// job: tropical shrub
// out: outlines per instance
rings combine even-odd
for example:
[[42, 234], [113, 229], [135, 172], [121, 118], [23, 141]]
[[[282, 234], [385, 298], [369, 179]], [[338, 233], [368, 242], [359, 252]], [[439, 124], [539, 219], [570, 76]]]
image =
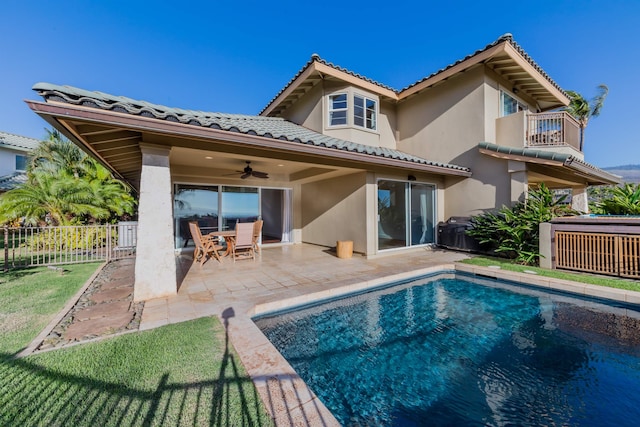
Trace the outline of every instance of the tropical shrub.
[[[25, 240], [24, 245], [32, 251], [53, 251], [57, 252], [98, 249], [106, 246], [107, 238], [107, 229], [103, 226], [100, 227], [90, 226], [88, 227], [60, 227], [53, 230], [46, 228], [41, 232], [35, 234]], [[112, 233], [111, 240], [112, 245], [115, 246], [117, 239], [116, 233]]]
[[547, 222], [556, 217], [577, 214], [565, 202], [567, 196], [555, 197], [554, 193], [542, 183], [538, 188], [529, 191], [525, 202], [520, 202], [512, 207], [504, 206], [496, 212], [488, 212], [471, 218], [475, 227], [466, 233], [477, 239], [484, 249], [526, 265], [537, 265], [540, 257], [539, 248], [539, 223]]
[[635, 184], [627, 183], [622, 186], [607, 187], [602, 189], [598, 199], [592, 204], [591, 209], [593, 213], [608, 215], [640, 215], [640, 184]]

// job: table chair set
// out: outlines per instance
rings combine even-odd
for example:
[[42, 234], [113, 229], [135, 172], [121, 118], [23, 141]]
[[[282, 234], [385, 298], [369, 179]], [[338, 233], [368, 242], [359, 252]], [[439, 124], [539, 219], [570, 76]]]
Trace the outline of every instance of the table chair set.
[[[194, 255], [194, 263], [200, 260], [200, 266], [202, 266], [206, 260], [212, 256], [216, 258], [219, 262], [223, 262], [219, 251], [225, 250], [222, 256], [232, 256], [234, 262], [238, 259], [250, 259], [255, 260], [255, 253], [260, 251], [259, 245], [263, 222], [262, 220], [258, 220], [252, 223], [236, 223], [235, 230], [219, 231], [213, 232], [203, 235], [197, 222], [193, 221], [189, 222], [189, 227], [195, 246]], [[226, 243], [226, 249], [219, 241], [220, 236], [224, 238]]]

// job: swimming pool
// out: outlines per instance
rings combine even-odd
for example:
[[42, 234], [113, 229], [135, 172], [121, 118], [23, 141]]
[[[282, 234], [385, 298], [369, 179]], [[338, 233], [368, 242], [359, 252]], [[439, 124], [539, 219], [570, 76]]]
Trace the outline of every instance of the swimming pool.
[[294, 311], [257, 318], [255, 322], [258, 326], [343, 425], [636, 425], [640, 416], [640, 311], [634, 306], [618, 306], [541, 291], [497, 281], [458, 276], [427, 278]]

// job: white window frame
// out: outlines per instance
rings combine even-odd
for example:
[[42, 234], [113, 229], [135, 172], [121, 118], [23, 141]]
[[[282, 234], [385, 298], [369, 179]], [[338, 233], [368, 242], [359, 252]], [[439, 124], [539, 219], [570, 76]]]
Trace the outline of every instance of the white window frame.
[[[529, 111], [529, 106], [514, 94], [503, 89], [500, 89], [499, 101], [500, 109], [500, 117], [505, 117], [512, 114], [523, 111]], [[505, 95], [516, 101], [517, 111], [507, 114], [505, 112], [504, 105], [505, 107], [504, 100]]]
[[[336, 93], [328, 94], [328, 113], [327, 117], [328, 127], [341, 127], [349, 125], [349, 96], [348, 92], [340, 92]], [[344, 112], [345, 116], [344, 123], [333, 124], [332, 120], [332, 115], [337, 112]], [[333, 98], [339, 97], [340, 96], [345, 96], [345, 108], [334, 108]]]
[[[18, 171], [25, 171], [27, 168], [28, 156], [24, 155], [17, 154], [15, 157], [15, 170]], [[24, 166], [23, 168], [19, 168], [18, 166], [19, 160], [21, 157], [23, 164], [24, 162]]]
[[[362, 128], [373, 131], [377, 131], [378, 111], [378, 100], [368, 96], [357, 93], [353, 93], [353, 126]], [[361, 125], [356, 123], [356, 98], [362, 99], [363, 105], [362, 104], [363, 114], [362, 119], [363, 123]], [[373, 115], [372, 121], [373, 123], [371, 128], [367, 124], [368, 119], [367, 112], [372, 111]], [[369, 101], [374, 103], [373, 111], [367, 107], [368, 100]]]

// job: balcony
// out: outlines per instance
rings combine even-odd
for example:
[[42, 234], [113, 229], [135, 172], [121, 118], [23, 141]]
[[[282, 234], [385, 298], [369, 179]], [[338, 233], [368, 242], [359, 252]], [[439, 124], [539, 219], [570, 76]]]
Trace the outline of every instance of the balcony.
[[568, 145], [580, 151], [580, 128], [579, 124], [571, 115], [566, 112], [553, 112], [547, 113], [527, 114], [527, 122], [528, 120], [526, 146], [531, 147], [564, 146]]
[[531, 113], [523, 111], [496, 119], [496, 144], [503, 146], [509, 146], [518, 148], [523, 147], [571, 153], [580, 157], [584, 154], [580, 151], [580, 128], [578, 123], [569, 113], [562, 112]]

